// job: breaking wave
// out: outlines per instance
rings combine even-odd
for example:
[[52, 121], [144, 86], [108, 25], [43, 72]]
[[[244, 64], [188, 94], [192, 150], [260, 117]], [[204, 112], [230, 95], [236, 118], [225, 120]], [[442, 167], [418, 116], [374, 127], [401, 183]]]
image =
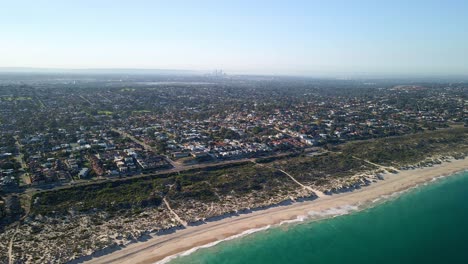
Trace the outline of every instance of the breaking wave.
[[212, 247], [222, 242], [231, 240], [249, 235], [257, 232], [262, 231], [269, 229], [272, 225], [267, 225], [267, 226], [259, 228], [251, 229], [245, 231], [239, 234], [228, 237], [224, 239], [219, 240], [203, 245], [199, 246], [175, 255], [169, 256], [155, 263], [156, 264], [165, 264], [176, 258], [189, 255], [195, 252], [200, 249]]
[[297, 223], [304, 222], [308, 220], [312, 220], [318, 218], [331, 217], [343, 215], [359, 210], [359, 207], [355, 205], [346, 205], [334, 208], [330, 208], [322, 211], [309, 211], [307, 215], [300, 215], [295, 219], [289, 220], [285, 220], [275, 225], [268, 225], [264, 227], [251, 229], [245, 231], [239, 234], [235, 235], [203, 245], [193, 248], [175, 255], [169, 256], [159, 261], [153, 264], [165, 264], [176, 258], [190, 255], [200, 249], [209, 248], [214, 246], [222, 242], [231, 240], [239, 238], [255, 233], [269, 229], [272, 227], [276, 227], [291, 224]]

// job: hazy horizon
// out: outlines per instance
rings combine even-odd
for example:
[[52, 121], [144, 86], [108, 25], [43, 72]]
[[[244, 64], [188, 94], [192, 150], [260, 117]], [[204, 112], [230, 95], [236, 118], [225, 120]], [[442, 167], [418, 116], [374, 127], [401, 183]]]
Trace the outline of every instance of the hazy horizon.
[[232, 74], [312, 76], [466, 76], [468, 72], [468, 19], [465, 15], [468, 10], [468, 4], [460, 1], [393, 1], [389, 3], [377, 3], [373, 1], [291, 1], [284, 4], [279, 1], [267, 1], [226, 3], [218, 1], [173, 1], [166, 3], [159, 1], [86, 1], [77, 2], [69, 1], [26, 1], [4, 2], [0, 13], [0, 29], [4, 38], [0, 45], [0, 68], [31, 68], [71, 70], [102, 69], [180, 70], [185, 71], [210, 72], [215, 69], [221, 69]]
[[57, 74], [86, 75], [141, 75], [156, 76], [160, 75], [189, 76], [209, 76], [218, 70], [222, 70], [226, 77], [233, 76], [252, 76], [306, 78], [331, 79], [347, 79], [351, 80], [364, 79], [374, 80], [383, 79], [403, 79], [426, 79], [433, 80], [438, 79], [454, 81], [468, 81], [468, 74], [426, 74], [402, 73], [398, 74], [386, 73], [360, 73], [356, 72], [352, 73], [346, 72], [322, 73], [299, 74], [289, 73], [265, 73], [245, 72], [241, 71], [237, 72], [227, 72], [222, 69], [210, 69], [206, 70], [194, 69], [171, 69], [127, 68], [50, 68], [28, 67], [0, 67], [0, 74], [42, 74], [53, 75]]

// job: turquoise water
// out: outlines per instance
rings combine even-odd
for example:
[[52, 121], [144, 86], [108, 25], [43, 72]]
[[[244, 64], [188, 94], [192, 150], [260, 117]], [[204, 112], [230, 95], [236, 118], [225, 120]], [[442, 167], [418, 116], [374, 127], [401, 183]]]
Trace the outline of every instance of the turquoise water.
[[201, 249], [190, 255], [175, 259], [169, 264], [190, 263], [224, 263], [228, 264], [263, 263], [393, 263], [468, 263], [468, 173], [464, 172], [452, 177], [442, 179], [432, 184], [415, 189], [393, 200], [363, 211], [320, 221], [285, 225], [256, 233], [245, 237], [224, 242], [210, 248]]

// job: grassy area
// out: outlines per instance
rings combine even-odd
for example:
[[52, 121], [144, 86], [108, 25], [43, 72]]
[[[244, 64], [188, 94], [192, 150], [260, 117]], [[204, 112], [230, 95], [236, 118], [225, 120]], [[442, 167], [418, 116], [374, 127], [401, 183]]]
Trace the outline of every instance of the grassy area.
[[111, 211], [115, 211], [121, 209], [128, 209], [152, 206], [157, 206], [161, 204], [165, 179], [146, 179], [116, 182], [103, 183], [53, 191], [39, 193], [33, 196], [34, 203], [32, 209], [32, 213], [37, 214], [42, 214], [65, 213], [72, 209], [79, 211], [89, 211], [95, 209], [101, 209]]
[[151, 113], [151, 111], [149, 110], [135, 110], [131, 112], [135, 114], [142, 113]]
[[30, 97], [0, 97], [1, 100], [8, 101], [17, 101], [28, 100], [32, 100], [32, 98]]
[[111, 111], [107, 111], [102, 110], [98, 111], [98, 114], [101, 115], [111, 115], [114, 113]]

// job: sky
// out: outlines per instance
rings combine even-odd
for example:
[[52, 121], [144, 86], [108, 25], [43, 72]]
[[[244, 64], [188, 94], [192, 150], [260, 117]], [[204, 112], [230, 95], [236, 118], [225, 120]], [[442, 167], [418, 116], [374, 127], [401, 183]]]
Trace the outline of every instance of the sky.
[[118, 68], [175, 69], [209, 71], [222, 68], [227, 73], [297, 75], [381, 74], [396, 75], [468, 75], [468, 1], [398, 0], [327, 1], [301, 0], [276, 1], [270, 0], [231, 1], [227, 0], [210, 1], [146, 0], [111, 1], [103, 0], [28, 0], [0, 0], [0, 67], [80, 68]]

